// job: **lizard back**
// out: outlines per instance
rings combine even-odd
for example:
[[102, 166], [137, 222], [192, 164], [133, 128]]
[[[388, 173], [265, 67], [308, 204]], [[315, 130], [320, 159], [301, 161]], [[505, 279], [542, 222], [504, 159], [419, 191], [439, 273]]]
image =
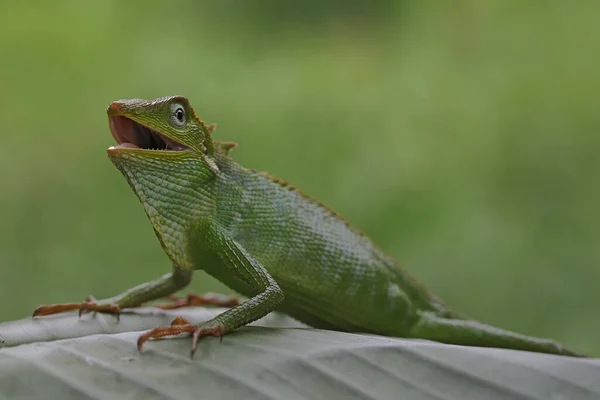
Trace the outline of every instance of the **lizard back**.
[[[429, 310], [440, 315], [453, 315], [450, 311], [366, 236], [337, 213], [312, 198], [272, 177], [242, 167], [227, 156], [219, 156], [216, 161], [221, 171], [215, 184], [217, 221], [229, 234], [262, 264], [283, 289], [285, 300], [281, 310], [312, 326], [353, 331], [367, 331], [385, 334], [398, 334], [398, 331], [390, 332], [389, 323], [382, 326], [381, 322], [397, 317], [408, 322], [413, 315], [412, 309]], [[331, 299], [330, 304], [324, 304], [322, 299]], [[399, 321], [397, 330], [401, 330], [404, 324]], [[233, 288], [247, 295], [243, 288]], [[345, 312], [334, 312], [340, 309]]]

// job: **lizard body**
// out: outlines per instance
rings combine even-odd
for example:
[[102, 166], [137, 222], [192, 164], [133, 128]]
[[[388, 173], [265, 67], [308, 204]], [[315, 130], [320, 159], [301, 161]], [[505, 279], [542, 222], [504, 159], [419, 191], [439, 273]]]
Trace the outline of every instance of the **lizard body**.
[[[140, 337], [139, 348], [148, 339], [188, 332], [193, 334], [193, 352], [199, 337], [210, 335], [219, 336], [255, 320], [277, 309], [313, 327], [354, 332], [366, 332], [391, 336], [421, 338], [456, 344], [508, 348], [574, 356], [578, 355], [555, 341], [517, 334], [468, 319], [453, 311], [421, 285], [365, 235], [332, 210], [283, 182], [239, 165], [228, 154], [234, 143], [212, 141], [213, 126], [207, 127], [198, 117], [187, 99], [180, 95], [152, 100], [119, 100], [108, 107], [110, 129], [118, 144], [107, 151], [111, 161], [122, 173], [140, 200], [163, 248], [173, 263], [173, 272], [155, 281], [138, 286], [110, 299], [71, 304], [80, 310], [114, 312], [171, 294], [190, 283], [193, 270], [203, 270], [248, 299], [208, 321], [194, 324], [178, 319], [169, 327], [156, 328]], [[39, 307], [33, 315], [44, 315], [68, 309], [56, 305]]]

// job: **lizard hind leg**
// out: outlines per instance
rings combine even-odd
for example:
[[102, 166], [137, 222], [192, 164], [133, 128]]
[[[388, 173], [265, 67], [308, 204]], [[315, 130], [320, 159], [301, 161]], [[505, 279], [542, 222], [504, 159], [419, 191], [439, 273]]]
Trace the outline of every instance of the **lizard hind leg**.
[[172, 302], [169, 304], [160, 304], [155, 306], [155, 307], [166, 310], [176, 309], [186, 307], [212, 305], [212, 306], [230, 308], [240, 304], [241, 303], [240, 299], [234, 296], [230, 296], [216, 293], [206, 293], [201, 295], [190, 293], [185, 297], [169, 296], [165, 298]]

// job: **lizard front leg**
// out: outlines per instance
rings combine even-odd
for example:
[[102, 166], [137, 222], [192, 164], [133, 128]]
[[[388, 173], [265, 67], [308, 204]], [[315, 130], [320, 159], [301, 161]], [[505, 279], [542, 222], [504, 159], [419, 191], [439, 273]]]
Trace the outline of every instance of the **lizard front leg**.
[[193, 324], [181, 318], [176, 318], [170, 327], [157, 327], [141, 335], [138, 340], [138, 347], [140, 351], [147, 340], [187, 333], [193, 334], [191, 357], [196, 352], [198, 338], [205, 336], [216, 336], [221, 338], [225, 333], [259, 319], [275, 309], [283, 300], [284, 296], [279, 286], [262, 265], [239, 244], [215, 225], [211, 224], [203, 229], [204, 235], [212, 235], [209, 252], [217, 261], [215, 268], [219, 268], [219, 274], [228, 273], [227, 280], [241, 282], [251, 288], [256, 294], [242, 303], [218, 315], [213, 319], [197, 324]]
[[72, 310], [79, 310], [80, 315], [84, 312], [92, 311], [116, 314], [118, 319], [120, 309], [136, 307], [143, 303], [163, 297], [168, 296], [183, 288], [189, 284], [192, 278], [193, 271], [175, 266], [173, 266], [173, 271], [156, 280], [139, 285], [111, 298], [96, 301], [92, 298], [80, 303], [70, 303], [40, 306], [33, 312], [33, 317], [49, 315]]

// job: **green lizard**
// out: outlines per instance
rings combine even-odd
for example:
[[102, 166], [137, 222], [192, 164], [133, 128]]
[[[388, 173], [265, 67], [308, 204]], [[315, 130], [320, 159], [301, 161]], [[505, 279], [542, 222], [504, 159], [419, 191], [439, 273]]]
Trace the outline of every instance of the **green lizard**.
[[108, 148], [108, 157], [122, 173], [141, 202], [163, 248], [173, 264], [172, 272], [154, 281], [140, 285], [110, 299], [37, 307], [33, 317], [74, 309], [112, 313], [172, 294], [189, 283], [194, 270], [202, 269], [248, 299], [238, 304], [234, 299], [211, 296], [194, 296], [177, 300], [173, 307], [207, 303], [232, 307], [210, 320], [193, 324], [178, 317], [170, 327], [159, 327], [141, 335], [137, 343], [140, 350], [148, 339], [187, 333], [192, 333], [192, 356], [200, 337], [212, 335], [217, 337], [260, 318], [272, 311], [279, 310], [313, 327], [352, 332], [365, 332], [390, 336], [428, 339], [451, 344], [506, 348], [573, 356], [579, 356], [553, 340], [531, 337], [496, 328], [464, 317], [452, 310], [415, 280], [366, 236], [335, 212], [282, 181], [239, 165], [227, 154], [236, 144], [213, 141], [211, 134], [214, 126], [205, 126], [185, 97], [175, 96], [146, 101], [138, 99], [114, 101], [107, 110], [111, 132], [118, 145]]

